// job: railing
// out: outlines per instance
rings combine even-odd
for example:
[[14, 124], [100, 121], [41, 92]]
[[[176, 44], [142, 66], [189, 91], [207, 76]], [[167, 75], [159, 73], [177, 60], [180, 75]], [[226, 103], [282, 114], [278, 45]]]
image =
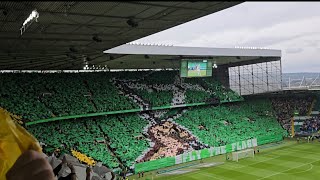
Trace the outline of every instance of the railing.
[[[129, 113], [138, 112], [142, 112], [152, 110], [159, 110], [176, 108], [183, 107], [200, 106], [207, 105], [211, 105], [215, 103], [209, 103], [203, 102], [201, 103], [183, 104], [179, 105], [167, 106], [155, 107], [143, 109], [134, 109], [128, 110], [112, 111], [106, 112], [94, 113], [75, 115], [67, 116], [50, 118], [46, 119], [42, 119], [33, 121], [31, 121], [24, 124], [28, 126], [41, 123], [51, 122], [54, 121], [70, 119], [74, 119], [86, 117], [92, 117], [108, 115], [119, 114]], [[232, 101], [220, 101], [220, 104], [224, 103], [237, 102], [244, 101], [242, 100], [234, 100]]]

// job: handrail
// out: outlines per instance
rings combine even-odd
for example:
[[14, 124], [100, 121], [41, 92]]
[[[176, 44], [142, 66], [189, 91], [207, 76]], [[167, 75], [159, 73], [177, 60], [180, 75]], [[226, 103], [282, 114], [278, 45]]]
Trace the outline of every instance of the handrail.
[[[136, 112], [142, 112], [146, 111], [155, 110], [169, 109], [183, 107], [199, 106], [206, 105], [211, 105], [214, 103], [207, 103], [203, 102], [201, 103], [197, 103], [187, 104], [168, 106], [155, 107], [148, 109], [132, 109], [128, 110], [112, 111], [107, 112], [93, 113], [76, 115], [66, 116], [50, 118], [46, 119], [42, 119], [28, 122], [25, 123], [26, 126], [28, 126], [36, 124], [50, 122], [59, 120], [74, 119], [86, 117], [91, 117], [108, 115], [119, 114], [129, 113]], [[242, 100], [234, 100], [232, 101], [220, 101], [220, 104], [224, 103], [237, 102], [244, 101]]]

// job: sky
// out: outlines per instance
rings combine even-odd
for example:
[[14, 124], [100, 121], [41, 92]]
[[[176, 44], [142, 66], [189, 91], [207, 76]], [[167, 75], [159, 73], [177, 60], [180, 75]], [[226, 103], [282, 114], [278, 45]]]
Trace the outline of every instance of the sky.
[[295, 72], [320, 72], [320, 2], [246, 2], [232, 7], [203, 17], [163, 31], [135, 41], [135, 43], [145, 43], [168, 44], [176, 46], [213, 47], [217, 47], [234, 48], [235, 46], [256, 47], [263, 47], [282, 50], [282, 68], [284, 73]]

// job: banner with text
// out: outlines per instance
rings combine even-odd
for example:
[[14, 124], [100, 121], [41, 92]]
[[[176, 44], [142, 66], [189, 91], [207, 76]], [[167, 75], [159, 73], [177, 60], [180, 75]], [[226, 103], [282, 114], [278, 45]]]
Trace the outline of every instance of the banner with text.
[[228, 144], [224, 146], [207, 148], [205, 149], [197, 150], [182, 154], [172, 157], [163, 158], [156, 160], [140, 163], [135, 164], [135, 173], [144, 171], [145, 172], [154, 170], [179, 164], [202, 159], [218, 155], [225, 154], [231, 152], [242, 150], [249, 148], [255, 147], [258, 145], [256, 137], [255, 139], [251, 139], [230, 144]]
[[201, 159], [210, 157], [218, 155], [225, 154], [231, 152], [242, 150], [249, 148], [256, 147], [257, 145], [257, 139], [255, 138], [256, 139], [251, 139], [234, 143], [226, 145], [227, 146], [213, 147], [209, 148], [200, 150], [193, 151], [175, 156], [175, 164], [185, 163], [188, 162]]

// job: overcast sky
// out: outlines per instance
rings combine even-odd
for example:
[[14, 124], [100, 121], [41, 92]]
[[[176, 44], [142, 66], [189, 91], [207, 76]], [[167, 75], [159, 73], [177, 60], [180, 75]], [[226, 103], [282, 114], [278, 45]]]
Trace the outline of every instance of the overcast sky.
[[282, 56], [283, 72], [320, 72], [320, 2], [246, 2], [224, 10], [169, 29], [138, 40], [133, 42], [146, 43], [171, 44], [177, 46], [217, 47], [232, 47], [239, 46], [264, 47], [282, 50]]

